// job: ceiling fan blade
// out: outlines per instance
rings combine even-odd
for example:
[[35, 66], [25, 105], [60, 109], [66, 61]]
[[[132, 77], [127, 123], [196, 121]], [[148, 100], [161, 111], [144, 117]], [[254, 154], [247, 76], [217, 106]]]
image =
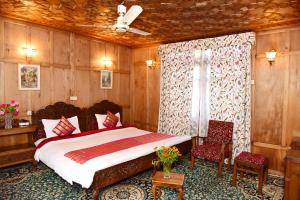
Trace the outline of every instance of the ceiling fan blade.
[[135, 5], [133, 5], [128, 11], [125, 15], [124, 18], [123, 22], [127, 24], [125, 25], [128, 25], [129, 26], [138, 16], [143, 10], [141, 6]]
[[147, 32], [134, 28], [129, 28], [127, 31], [138, 34], [146, 36], [151, 35], [151, 33]]

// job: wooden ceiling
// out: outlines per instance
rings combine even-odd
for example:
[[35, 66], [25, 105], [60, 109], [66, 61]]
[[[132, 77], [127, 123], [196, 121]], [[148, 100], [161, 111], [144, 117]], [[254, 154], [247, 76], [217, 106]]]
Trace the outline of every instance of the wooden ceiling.
[[[138, 5], [142, 6], [144, 10], [140, 16], [130, 25], [153, 34], [149, 36], [141, 36], [131, 33], [116, 33], [111, 30], [111, 26], [114, 25], [117, 17], [117, 6], [121, 0], [0, 0], [0, 15], [7, 17], [74, 32], [104, 40], [113, 42], [133, 47], [145, 46], [158, 43], [166, 43], [233, 33], [248, 31], [252, 30], [254, 31], [276, 26], [300, 24], [300, 0], [162, 0], [125, 0], [125, 4], [128, 8], [132, 5]], [[91, 24], [102, 25], [97, 28], [89, 27], [90, 28], [76, 26], [76, 24]]]

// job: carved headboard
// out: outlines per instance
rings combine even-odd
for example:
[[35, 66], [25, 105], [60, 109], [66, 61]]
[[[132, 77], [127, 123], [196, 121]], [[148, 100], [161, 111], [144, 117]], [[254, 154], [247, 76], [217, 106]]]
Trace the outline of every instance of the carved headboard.
[[43, 130], [44, 128], [41, 120], [44, 119], [60, 119], [62, 115], [63, 116], [67, 118], [74, 117], [72, 116], [76, 116], [78, 117], [79, 125], [81, 131], [85, 131], [86, 129], [86, 125], [85, 114], [82, 109], [71, 104], [69, 104], [62, 102], [58, 102], [52, 105], [49, 105], [43, 109], [41, 109], [35, 112], [33, 112], [32, 117], [32, 123], [38, 125], [39, 130]]
[[114, 103], [107, 100], [104, 100], [99, 103], [94, 104], [94, 105], [87, 109], [86, 110], [86, 118], [87, 130], [93, 130], [98, 128], [97, 122], [96, 119], [95, 114], [107, 114], [107, 111], [109, 111], [113, 113], [113, 114], [120, 113], [120, 119], [122, 123], [122, 107], [117, 104]]
[[122, 122], [122, 107], [114, 103], [107, 100], [104, 100], [99, 103], [95, 104], [89, 108], [84, 108], [82, 109], [73, 105], [62, 102], [58, 102], [52, 105], [49, 105], [43, 109], [33, 112], [32, 117], [32, 123], [39, 126], [38, 127], [39, 130], [44, 130], [44, 128], [41, 119], [60, 119], [62, 115], [67, 118], [77, 116], [78, 118], [80, 129], [82, 132], [85, 131], [97, 129], [98, 127], [96, 119], [95, 114], [107, 114], [107, 110], [115, 114], [119, 112], [121, 120]]

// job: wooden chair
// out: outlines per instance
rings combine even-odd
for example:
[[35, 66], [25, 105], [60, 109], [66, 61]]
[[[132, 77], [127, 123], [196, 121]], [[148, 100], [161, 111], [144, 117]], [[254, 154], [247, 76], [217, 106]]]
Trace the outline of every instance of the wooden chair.
[[196, 141], [194, 141], [194, 145], [191, 151], [191, 167], [193, 170], [195, 163], [195, 158], [203, 158], [207, 160], [213, 161], [217, 161], [219, 163], [218, 172], [218, 176], [221, 176], [224, 159], [228, 158], [228, 170], [230, 170], [231, 161], [232, 157], [232, 144], [233, 126], [233, 122], [226, 122], [222, 121], [210, 120], [209, 123], [208, 132], [207, 137], [203, 138], [203, 144], [199, 146], [199, 138], [196, 138]]

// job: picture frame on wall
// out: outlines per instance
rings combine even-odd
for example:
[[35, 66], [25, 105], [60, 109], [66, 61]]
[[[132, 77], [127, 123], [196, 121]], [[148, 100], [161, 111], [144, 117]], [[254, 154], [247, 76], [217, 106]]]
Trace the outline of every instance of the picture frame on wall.
[[40, 65], [26, 64], [18, 64], [18, 82], [19, 90], [40, 90]]
[[109, 70], [101, 70], [100, 73], [100, 88], [103, 89], [112, 89], [113, 87], [113, 71]]

